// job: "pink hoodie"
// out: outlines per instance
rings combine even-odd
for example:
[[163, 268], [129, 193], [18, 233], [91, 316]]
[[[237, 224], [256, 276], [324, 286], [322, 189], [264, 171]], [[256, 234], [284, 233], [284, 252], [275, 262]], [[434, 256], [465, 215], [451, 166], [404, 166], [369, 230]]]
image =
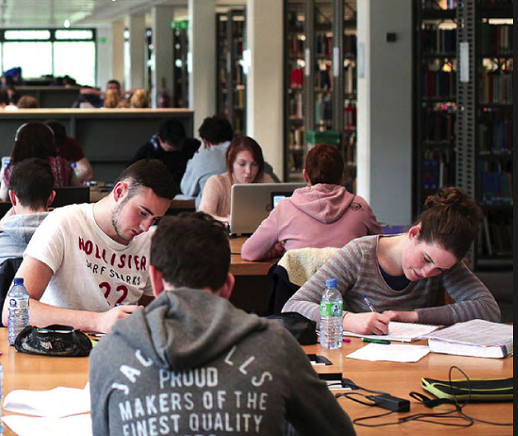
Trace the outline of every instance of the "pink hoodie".
[[[243, 259], [251, 261], [280, 256], [285, 251], [292, 249], [310, 247], [316, 248], [333, 247], [341, 247], [347, 244], [350, 240], [363, 236], [383, 233], [370, 206], [362, 197], [351, 194], [342, 186], [330, 184], [319, 184], [295, 190], [290, 199], [281, 201], [247, 241], [243, 245], [241, 255]], [[284, 242], [284, 248], [280, 243]]]

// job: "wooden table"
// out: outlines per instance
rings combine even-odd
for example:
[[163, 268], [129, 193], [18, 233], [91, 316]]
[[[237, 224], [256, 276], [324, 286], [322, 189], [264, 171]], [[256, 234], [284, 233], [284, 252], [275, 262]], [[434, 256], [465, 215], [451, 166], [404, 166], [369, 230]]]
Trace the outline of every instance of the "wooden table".
[[[354, 337], [351, 343], [347, 343], [339, 350], [324, 350], [318, 345], [303, 347], [306, 352], [325, 356], [334, 364], [330, 366], [315, 366], [316, 371], [325, 373], [340, 372], [360, 386], [376, 390], [384, 391], [401, 398], [410, 399], [409, 392], [415, 391], [427, 394], [420, 386], [420, 381], [423, 376], [447, 380], [449, 368], [453, 365], [460, 367], [472, 378], [501, 378], [513, 376], [513, 358], [499, 359], [484, 359], [436, 354], [431, 353], [417, 363], [370, 362], [349, 359], [345, 356], [365, 344]], [[0, 359], [4, 369], [4, 395], [16, 389], [46, 390], [61, 386], [77, 388], [84, 388], [88, 380], [88, 358], [68, 358], [36, 356], [20, 353], [8, 345], [6, 328], [0, 328], [0, 349], [3, 353]], [[500, 427], [479, 423], [467, 428], [446, 427], [422, 422], [411, 422], [381, 428], [371, 428], [356, 426], [357, 436], [381, 435], [424, 435], [428, 436], [467, 435], [473, 436], [482, 435], [511, 435], [513, 431], [512, 427]], [[513, 405], [510, 401], [505, 403], [474, 403], [465, 407], [464, 412], [473, 417], [486, 420], [512, 423]], [[339, 399], [340, 404], [353, 419], [383, 413], [384, 409], [364, 406], [347, 399]], [[393, 414], [397, 417], [420, 412], [432, 412], [412, 399], [410, 413]], [[13, 436], [13, 433], [7, 426], [3, 436]], [[434, 411], [447, 411], [449, 406], [441, 406]]]
[[270, 267], [279, 259], [271, 259], [263, 261], [256, 261], [252, 262], [246, 261], [241, 258], [241, 249], [244, 242], [246, 241], [247, 237], [233, 237], [230, 239], [231, 253], [231, 261], [230, 272], [236, 276], [266, 276]]
[[[315, 370], [320, 373], [341, 372], [344, 378], [350, 379], [359, 386], [389, 393], [394, 396], [411, 400], [411, 411], [407, 413], [394, 414], [377, 423], [397, 420], [397, 418], [417, 413], [431, 413], [451, 410], [454, 406], [446, 405], [431, 409], [425, 407], [408, 395], [413, 391], [432, 396], [421, 387], [421, 378], [426, 377], [448, 381], [450, 366], [458, 366], [471, 378], [504, 378], [513, 377], [513, 357], [502, 359], [489, 359], [466, 357], [431, 353], [416, 363], [374, 362], [351, 359], [346, 356], [366, 344], [357, 338], [351, 338], [351, 343], [344, 343], [340, 350], [325, 350], [319, 345], [303, 347], [308, 354], [313, 353], [327, 357], [334, 364], [330, 366], [315, 366]], [[477, 422], [469, 428], [450, 427], [422, 422], [408, 422], [403, 424], [373, 428], [355, 426], [358, 436], [381, 435], [415, 435], [432, 436], [467, 435], [474, 436], [479, 435], [492, 436], [513, 434], [513, 428], [485, 424]], [[513, 402], [501, 403], [472, 403], [464, 408], [464, 412], [471, 417], [495, 422], [513, 422]], [[339, 401], [343, 409], [347, 411], [352, 419], [381, 414], [389, 411], [376, 407], [368, 407], [342, 397]], [[452, 379], [464, 379], [461, 373], [453, 371]], [[424, 340], [418, 344], [427, 344]]]
[[[4, 373], [3, 383], [4, 387], [4, 398], [11, 391], [20, 389], [35, 390], [49, 390], [61, 386], [83, 389], [88, 381], [89, 362], [87, 357], [68, 358], [36, 356], [18, 352], [8, 344], [7, 328], [0, 328], [0, 350], [3, 354], [0, 358]], [[16, 435], [8, 427], [4, 425], [4, 436], [12, 436]], [[3, 411], [4, 416], [12, 413]]]

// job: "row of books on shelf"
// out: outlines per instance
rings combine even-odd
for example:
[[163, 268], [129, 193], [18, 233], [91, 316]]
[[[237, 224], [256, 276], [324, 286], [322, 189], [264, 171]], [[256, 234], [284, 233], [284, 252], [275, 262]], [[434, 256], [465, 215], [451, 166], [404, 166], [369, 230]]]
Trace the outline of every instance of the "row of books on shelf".
[[357, 122], [357, 109], [355, 101], [350, 101], [346, 100], [344, 103], [344, 130], [356, 130]]
[[303, 118], [303, 95], [299, 91], [295, 93], [290, 93], [288, 96], [288, 110], [289, 116], [294, 118], [301, 119]]
[[422, 73], [422, 97], [430, 99], [435, 99], [439, 98], [444, 99], [455, 99], [456, 91], [457, 71], [446, 71], [442, 70], [438, 71], [429, 71]]
[[290, 72], [290, 87], [293, 88], [302, 88], [304, 84], [304, 69], [302, 68], [292, 68]]
[[479, 134], [479, 153], [486, 154], [490, 153], [507, 155], [513, 153], [513, 120], [508, 121], [488, 122], [478, 124]]
[[347, 94], [353, 94], [356, 92], [357, 72], [357, 67], [356, 62], [346, 61], [344, 64], [344, 92]]
[[446, 151], [432, 151], [428, 153], [428, 157], [423, 160], [423, 168], [421, 176], [423, 190], [425, 195], [435, 194], [438, 189], [444, 186], [453, 185], [455, 182], [455, 166], [451, 154]]
[[[231, 34], [237, 37], [243, 37], [245, 30], [245, 20], [232, 20], [230, 26], [231, 24]], [[216, 24], [217, 30], [217, 35], [222, 38], [225, 38], [227, 35], [228, 23], [228, 19], [224, 20], [219, 19]]]
[[301, 149], [304, 147], [305, 141], [305, 132], [304, 128], [300, 127], [302, 128], [297, 128], [290, 130], [288, 140], [290, 149], [295, 149], [296, 150]]
[[454, 140], [455, 132], [456, 115], [453, 113], [442, 111], [436, 111], [431, 108], [423, 108], [423, 131], [422, 138], [424, 141], [435, 142], [450, 142]]
[[332, 118], [332, 100], [330, 95], [323, 95], [321, 94], [316, 96], [315, 101], [315, 123], [318, 125], [325, 124], [331, 122]]
[[286, 45], [288, 56], [293, 57], [303, 57], [304, 55], [305, 40], [302, 34], [290, 34], [287, 38]]
[[318, 68], [315, 72], [315, 81], [314, 85], [316, 89], [323, 90], [331, 90], [333, 87], [333, 77], [331, 73], [331, 65], [326, 63], [320, 63]]
[[456, 45], [457, 31], [456, 29], [446, 29], [438, 28], [434, 25], [426, 24], [421, 32], [422, 38], [422, 51], [426, 54], [455, 54], [457, 49]]
[[481, 46], [483, 55], [490, 54], [513, 54], [513, 24], [496, 24], [482, 23], [482, 29]]
[[505, 71], [500, 70], [496, 71], [486, 71], [482, 76], [482, 94], [481, 99], [483, 104], [504, 104], [508, 105], [513, 104], [513, 76], [512, 71]]
[[479, 177], [480, 183], [481, 204], [488, 205], [512, 205], [513, 203], [512, 173], [502, 172], [481, 172]]
[[332, 34], [325, 33], [327, 34], [315, 34], [314, 40], [314, 44], [315, 55], [319, 56], [326, 56], [333, 57], [333, 38]]
[[485, 216], [483, 220], [483, 227], [478, 246], [480, 255], [487, 255], [491, 256], [496, 255], [512, 255], [513, 251], [512, 240], [513, 242], [513, 227], [512, 223], [500, 223], [502, 222], [495, 223], [491, 221]]

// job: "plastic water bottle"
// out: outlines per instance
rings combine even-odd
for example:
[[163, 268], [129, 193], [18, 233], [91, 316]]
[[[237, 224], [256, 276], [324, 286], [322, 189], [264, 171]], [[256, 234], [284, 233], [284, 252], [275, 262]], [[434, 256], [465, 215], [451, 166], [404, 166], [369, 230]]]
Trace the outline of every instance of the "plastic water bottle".
[[78, 168], [77, 169], [77, 164], [76, 162], [72, 162], [70, 165], [71, 165], [73, 171], [78, 179], [79, 181], [80, 177], [80, 172]]
[[8, 303], [8, 339], [10, 345], [14, 345], [15, 340], [20, 331], [24, 329], [29, 323], [29, 294], [23, 283], [23, 278], [16, 277], [14, 280], [14, 284], [7, 295]]
[[343, 306], [343, 301], [341, 293], [337, 290], [337, 280], [333, 278], [326, 280], [326, 288], [322, 296], [320, 307], [320, 343], [323, 348], [333, 349], [342, 347], [343, 335], [343, 326], [342, 322]]

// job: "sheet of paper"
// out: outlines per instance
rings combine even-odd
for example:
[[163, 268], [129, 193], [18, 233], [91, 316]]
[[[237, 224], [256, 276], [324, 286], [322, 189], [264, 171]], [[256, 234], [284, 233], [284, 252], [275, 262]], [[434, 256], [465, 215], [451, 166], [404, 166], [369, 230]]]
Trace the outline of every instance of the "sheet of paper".
[[513, 341], [514, 326], [505, 324], [491, 322], [479, 319], [473, 320], [453, 325], [428, 336], [428, 338], [432, 338], [470, 345], [475, 345], [486, 346], [503, 344]]
[[369, 338], [393, 341], [410, 342], [425, 336], [438, 329], [441, 326], [412, 323], [405, 323], [393, 321], [389, 323], [389, 330], [387, 335], [363, 335], [347, 331], [343, 332], [344, 336], [364, 337]]
[[360, 360], [377, 361], [406, 362], [414, 363], [418, 361], [429, 353], [430, 351], [429, 347], [424, 345], [391, 344], [389, 345], [371, 343], [346, 356], [346, 357]]
[[19, 436], [32, 436], [36, 435], [41, 436], [92, 436], [92, 426], [90, 413], [62, 418], [53, 418], [31, 417], [19, 415], [14, 415], [4, 416], [2, 420], [13, 432]]
[[64, 387], [59, 387], [46, 391], [16, 390], [11, 392], [5, 397], [4, 404], [4, 409], [8, 411], [45, 417], [59, 418], [82, 413], [90, 412], [90, 400], [89, 387], [88, 383], [84, 389], [79, 389]]

